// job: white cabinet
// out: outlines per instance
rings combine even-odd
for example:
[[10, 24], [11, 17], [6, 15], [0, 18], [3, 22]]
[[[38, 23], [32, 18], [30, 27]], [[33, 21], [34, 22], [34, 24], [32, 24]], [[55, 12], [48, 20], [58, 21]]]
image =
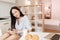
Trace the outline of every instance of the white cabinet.
[[0, 28], [2, 32], [3, 35], [8, 29], [9, 29], [11, 25], [10, 26], [10, 21], [4, 21], [6, 22], [1, 22], [0, 24]]
[[4, 2], [15, 3], [16, 3], [16, 0], [0, 0], [0, 1]]

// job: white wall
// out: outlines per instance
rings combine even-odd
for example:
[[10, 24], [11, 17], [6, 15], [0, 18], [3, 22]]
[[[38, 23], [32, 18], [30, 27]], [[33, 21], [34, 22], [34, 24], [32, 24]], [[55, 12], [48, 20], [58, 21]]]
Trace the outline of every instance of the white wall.
[[[60, 5], [59, 4], [60, 4], [60, 0], [51, 0], [52, 1], [52, 17], [53, 19], [60, 19]], [[24, 5], [24, 0], [19, 0], [17, 2], [18, 5], [22, 5], [22, 6]], [[3, 5], [5, 5], [7, 9], [9, 10], [8, 8], [11, 7], [7, 3], [6, 5], [4, 4]], [[6, 6], [7, 4], [8, 6]], [[1, 4], [1, 3], [0, 3]], [[1, 5], [0, 5], [1, 6]], [[4, 6], [3, 6], [4, 7]]]
[[7, 3], [3, 2], [0, 2], [0, 17], [5, 17], [11, 15], [9, 14], [10, 12], [10, 8], [14, 5], [12, 4]]
[[17, 4], [16, 5], [20, 6], [18, 5], [23, 6], [24, 6], [25, 2], [25, 0], [17, 0]]
[[60, 19], [60, 0], [52, 0], [52, 18], [55, 19]]

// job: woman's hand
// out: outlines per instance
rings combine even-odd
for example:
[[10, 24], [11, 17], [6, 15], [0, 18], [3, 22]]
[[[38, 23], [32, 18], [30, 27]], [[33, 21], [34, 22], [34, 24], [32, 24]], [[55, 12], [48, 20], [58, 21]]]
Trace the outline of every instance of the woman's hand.
[[12, 34], [16, 34], [17, 33], [16, 29], [11, 30], [13, 31], [9, 30], [8, 29], [7, 33]]
[[24, 31], [20, 30], [13, 29], [12, 31], [10, 30], [6, 31], [10, 34], [22, 33]]
[[10, 30], [10, 34], [16, 34], [17, 32], [16, 28], [15, 30], [14, 28], [11, 32]]

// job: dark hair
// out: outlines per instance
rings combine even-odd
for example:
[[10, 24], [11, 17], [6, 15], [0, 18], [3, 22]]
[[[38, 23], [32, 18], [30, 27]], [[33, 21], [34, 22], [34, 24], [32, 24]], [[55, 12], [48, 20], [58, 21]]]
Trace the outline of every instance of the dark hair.
[[15, 9], [19, 11], [20, 12], [20, 16], [23, 17], [24, 15], [18, 7], [14, 6], [15, 7], [12, 7], [10, 11], [11, 21], [11, 30], [14, 29], [15, 29], [16, 17], [14, 17], [12, 13], [12, 9]]

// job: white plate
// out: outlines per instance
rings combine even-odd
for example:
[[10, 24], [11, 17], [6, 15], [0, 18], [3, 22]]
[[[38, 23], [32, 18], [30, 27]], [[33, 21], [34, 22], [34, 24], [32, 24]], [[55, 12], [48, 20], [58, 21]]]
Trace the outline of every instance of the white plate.
[[[31, 33], [27, 33], [33, 35], [35, 34], [39, 36], [39, 40], [40, 40], [40, 38], [39, 33], [35, 32], [29, 32]], [[27, 35], [23, 36], [18, 40], [25, 40], [25, 36]]]

